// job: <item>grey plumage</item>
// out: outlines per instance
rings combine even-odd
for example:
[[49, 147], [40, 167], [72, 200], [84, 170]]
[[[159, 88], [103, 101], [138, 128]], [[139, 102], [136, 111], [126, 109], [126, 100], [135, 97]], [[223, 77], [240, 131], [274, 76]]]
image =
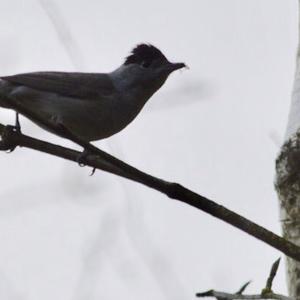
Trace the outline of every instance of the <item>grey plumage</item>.
[[[171, 64], [158, 49], [151, 45], [142, 44], [135, 48], [122, 66], [110, 73], [79, 73], [57, 72], [37, 72], [1, 77], [0, 86], [0, 106], [17, 110], [13, 105], [12, 99], [20, 103], [36, 113], [41, 117], [63, 125], [74, 134], [87, 141], [91, 141], [106, 138], [118, 132], [128, 125], [137, 115], [147, 101], [162, 85], [172, 71], [184, 67], [184, 63]], [[43, 127], [33, 118], [32, 121]], [[50, 128], [44, 129], [52, 131]]]
[[34, 73], [17, 74], [17, 75], [1, 77], [4, 80], [16, 85], [21, 85], [41, 91], [55, 93], [68, 97], [77, 97], [82, 99], [86, 99], [109, 94], [113, 88], [112, 80], [106, 74], [90, 73], [77, 73], [55, 72], [32, 72]]

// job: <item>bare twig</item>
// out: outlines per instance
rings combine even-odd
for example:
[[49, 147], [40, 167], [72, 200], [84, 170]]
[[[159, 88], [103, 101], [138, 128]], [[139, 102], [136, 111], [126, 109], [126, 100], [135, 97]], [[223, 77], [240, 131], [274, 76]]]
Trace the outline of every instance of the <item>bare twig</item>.
[[239, 294], [240, 295], [244, 292], [251, 282], [252, 281], [249, 281], [247, 282], [238, 290], [236, 294]]
[[237, 300], [241, 299], [248, 300], [269, 299], [286, 300], [295, 300], [297, 299], [278, 294], [273, 294], [275, 293], [260, 295], [262, 294], [247, 295], [233, 294], [222, 292], [211, 290], [205, 292], [196, 294], [197, 297], [214, 297], [219, 300]]
[[263, 289], [262, 294], [267, 293], [271, 293], [272, 291], [272, 284], [277, 272], [280, 262], [280, 258], [273, 263], [271, 270], [268, 278], [266, 283], [266, 287]]
[[248, 282], [242, 286], [242, 288], [236, 293], [232, 294], [213, 290], [209, 290], [205, 292], [199, 293], [196, 294], [197, 297], [214, 297], [218, 300], [234, 300], [243, 299], [247, 300], [262, 299], [266, 299], [289, 300], [297, 300], [297, 299], [274, 293], [272, 290], [272, 284], [277, 272], [279, 265], [280, 261], [279, 257], [273, 264], [271, 268], [270, 274], [267, 280], [266, 286], [265, 287], [260, 294], [247, 295], [243, 294], [242, 294], [245, 289], [249, 284], [251, 282]]
[[[255, 237], [280, 251], [290, 257], [300, 261], [300, 251], [299, 247], [283, 238], [228, 209], [192, 191], [177, 183], [170, 182], [154, 177], [135, 168], [103, 151], [88, 143], [83, 142], [81, 146], [87, 146], [91, 153], [85, 157], [83, 162], [87, 165], [140, 183], [163, 193], [169, 197], [180, 201], [190, 205], [226, 222]], [[8, 129], [5, 125], [0, 124], [0, 134], [3, 139], [0, 149], [5, 150], [9, 149], [13, 146], [20, 146], [29, 148], [77, 162], [80, 152], [67, 148], [36, 139]], [[42, 119], [41, 123], [48, 127], [49, 122]], [[26, 110], [20, 106], [22, 112], [26, 115]], [[10, 146], [1, 148], [2, 145]]]

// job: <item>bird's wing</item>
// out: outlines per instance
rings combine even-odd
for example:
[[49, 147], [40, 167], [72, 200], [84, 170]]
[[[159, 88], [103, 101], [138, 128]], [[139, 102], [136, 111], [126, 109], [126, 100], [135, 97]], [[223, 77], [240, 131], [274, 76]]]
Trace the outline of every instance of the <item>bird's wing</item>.
[[112, 82], [108, 75], [104, 74], [90, 73], [79, 73], [57, 72], [33, 72], [31, 73], [26, 73], [3, 77], [0, 78], [16, 86], [24, 86], [41, 91], [51, 93], [55, 93], [64, 96], [85, 99], [92, 99], [110, 96], [114, 91], [114, 87]]

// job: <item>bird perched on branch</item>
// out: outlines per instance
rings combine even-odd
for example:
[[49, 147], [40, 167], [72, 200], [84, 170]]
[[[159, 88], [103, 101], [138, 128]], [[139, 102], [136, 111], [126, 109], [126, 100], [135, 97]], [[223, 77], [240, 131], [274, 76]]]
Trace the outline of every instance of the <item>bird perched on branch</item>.
[[88, 142], [109, 137], [117, 133], [127, 126], [139, 113], [149, 98], [161, 87], [172, 72], [185, 67], [185, 63], [170, 63], [161, 51], [152, 45], [146, 44], [140, 44], [134, 48], [123, 64], [111, 73], [79, 73], [57, 72], [36, 72], [0, 77], [0, 106], [15, 110], [17, 114], [16, 121], [16, 127], [20, 128], [18, 117], [19, 112], [41, 127], [58, 135], [66, 136], [49, 128], [33, 117], [33, 115], [38, 115], [39, 119], [51, 121], [56, 124], [60, 124], [74, 135]]

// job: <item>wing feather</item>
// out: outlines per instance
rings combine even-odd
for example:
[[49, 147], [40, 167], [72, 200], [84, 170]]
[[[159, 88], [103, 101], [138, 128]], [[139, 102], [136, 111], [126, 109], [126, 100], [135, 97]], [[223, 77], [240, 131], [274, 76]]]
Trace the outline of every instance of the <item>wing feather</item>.
[[89, 99], [98, 98], [102, 96], [108, 96], [114, 92], [114, 87], [112, 82], [108, 75], [99, 73], [79, 73], [57, 72], [34, 72], [30, 73], [26, 73], [2, 77], [0, 78], [16, 86], [24, 86], [41, 91], [59, 94], [59, 95], [84, 99]]

